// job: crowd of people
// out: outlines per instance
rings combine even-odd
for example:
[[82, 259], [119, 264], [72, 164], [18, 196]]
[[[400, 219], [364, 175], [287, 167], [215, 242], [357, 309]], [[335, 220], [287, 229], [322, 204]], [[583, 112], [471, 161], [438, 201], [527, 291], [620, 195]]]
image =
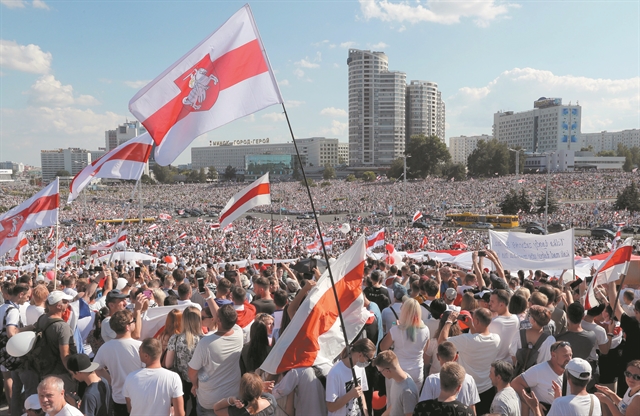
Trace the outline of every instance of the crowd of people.
[[[321, 270], [303, 268], [311, 253], [307, 245], [319, 237], [313, 221], [294, 219], [295, 214], [310, 211], [306, 191], [297, 183], [272, 183], [272, 205], [258, 208], [257, 213], [274, 213], [273, 220], [262, 214], [239, 220], [226, 230], [212, 226], [216, 217], [164, 221], [127, 224], [126, 249], [154, 257], [153, 261], [98, 261], [90, 246], [117, 236], [120, 224], [97, 224], [94, 220], [121, 218], [127, 210], [136, 218], [140, 203], [145, 218], [189, 208], [218, 211], [242, 185], [142, 185], [140, 202], [130, 199], [134, 185], [109, 186], [61, 207], [61, 219], [70, 225], [58, 227], [59, 240], [79, 248], [79, 254], [53, 271], [36, 267], [3, 272], [0, 314], [0, 356], [4, 393], [11, 415], [202, 415], [325, 415], [338, 416], [375, 415], [640, 415], [640, 289], [613, 283], [597, 290], [599, 305], [585, 311], [586, 280], [566, 283], [541, 271], [505, 270], [489, 243], [486, 231], [464, 230], [438, 225], [413, 229], [410, 218], [416, 210], [440, 218], [451, 212], [497, 213], [506, 188], [522, 187], [533, 201], [542, 196], [547, 175], [523, 175], [519, 183], [512, 177], [456, 182], [434, 179], [396, 183], [383, 181], [371, 184], [336, 181], [312, 189], [315, 206], [330, 217], [322, 222], [323, 239], [332, 239], [330, 255], [337, 258], [361, 236], [386, 228], [385, 240], [399, 251], [448, 250], [461, 242], [473, 253], [471, 269], [437, 261], [404, 257], [401, 264], [386, 264], [384, 252], [367, 257], [361, 288], [369, 319], [354, 341], [329, 365], [294, 368], [280, 374], [268, 374], [260, 368], [319, 279]], [[611, 199], [635, 177], [631, 173], [551, 174], [549, 181], [560, 208], [548, 219], [582, 228], [613, 223], [637, 224], [635, 213], [614, 210]], [[48, 255], [58, 243], [48, 228], [29, 232], [29, 247], [18, 264], [49, 264]], [[576, 236], [575, 253], [586, 256], [610, 251], [609, 241]], [[34, 334], [28, 353], [18, 358], [6, 354], [11, 338], [29, 333]], [[34, 189], [8, 185], [1, 190], [6, 207], [21, 203]], [[520, 214], [521, 222], [542, 220], [534, 211]], [[277, 264], [259, 261], [276, 258]]]

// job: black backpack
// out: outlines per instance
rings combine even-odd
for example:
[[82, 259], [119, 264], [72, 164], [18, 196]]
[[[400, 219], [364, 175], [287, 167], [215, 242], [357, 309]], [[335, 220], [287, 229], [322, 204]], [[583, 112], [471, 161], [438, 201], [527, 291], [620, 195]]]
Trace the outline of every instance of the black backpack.
[[[43, 357], [43, 352], [47, 347], [46, 330], [52, 325], [58, 322], [64, 322], [64, 320], [59, 318], [52, 319], [52, 320], [42, 328], [40, 327], [41, 319], [36, 322], [34, 331], [36, 335], [36, 339], [33, 347], [30, 352], [26, 356], [27, 367], [40, 375], [43, 373], [43, 369], [47, 367], [49, 363], [46, 362], [46, 356]], [[76, 348], [72, 337], [69, 346], [70, 354], [76, 353]]]
[[[0, 364], [4, 366], [7, 370], [12, 371], [18, 369], [22, 365], [24, 361], [24, 357], [17, 357], [11, 356], [8, 352], [6, 348], [9, 338], [6, 332], [7, 332], [6, 320], [8, 314], [11, 309], [18, 309], [14, 306], [7, 307], [7, 309], [3, 318], [3, 328], [0, 332]], [[20, 317], [19, 320], [19, 327], [22, 327], [22, 322]]]
[[519, 375], [537, 363], [537, 358], [539, 353], [539, 349], [544, 342], [550, 335], [546, 332], [542, 332], [535, 344], [526, 341], [526, 329], [520, 329], [520, 336], [522, 346], [516, 353], [516, 358], [517, 362], [515, 376]]

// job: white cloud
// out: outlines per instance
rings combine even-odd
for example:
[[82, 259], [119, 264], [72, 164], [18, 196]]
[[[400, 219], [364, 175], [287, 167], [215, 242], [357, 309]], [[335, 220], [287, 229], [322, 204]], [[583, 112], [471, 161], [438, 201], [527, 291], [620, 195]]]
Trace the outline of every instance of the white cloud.
[[18, 8], [23, 8], [27, 5], [25, 0], [0, 0], [0, 4], [1, 4], [11, 9]]
[[347, 117], [348, 114], [346, 110], [338, 108], [333, 107], [329, 107], [321, 110], [320, 114], [323, 115], [333, 117]]
[[463, 134], [491, 134], [494, 113], [503, 110], [524, 111], [533, 108], [533, 101], [542, 96], [563, 98], [563, 104], [579, 102], [582, 107], [582, 132], [596, 132], [605, 129], [612, 131], [637, 127], [640, 104], [640, 77], [625, 79], [606, 79], [569, 75], [556, 75], [549, 71], [530, 68], [516, 68], [504, 72], [484, 86], [460, 88], [457, 93], [447, 100], [447, 121], [456, 130], [454, 135], [447, 132], [447, 136]]
[[378, 42], [378, 43], [371, 45], [371, 49], [374, 50], [382, 50], [388, 48], [388, 46], [386, 43], [382, 42]]
[[124, 85], [134, 89], [139, 89], [147, 85], [150, 81], [151, 80], [139, 80], [135, 81], [124, 81]]
[[287, 79], [283, 79], [278, 81], [278, 85], [282, 87], [283, 86], [289, 86], [290, 84], [290, 83]]
[[341, 122], [336, 120], [332, 120], [331, 127], [326, 128], [322, 128], [320, 131], [322, 135], [331, 136], [338, 136], [345, 137], [347, 133], [348, 129], [348, 122]]
[[326, 45], [328, 45], [330, 41], [325, 39], [319, 42], [313, 43], [311, 44], [316, 47], [320, 47]]
[[345, 49], [349, 49], [354, 47], [357, 46], [357, 43], [353, 41], [348, 41], [340, 43], [340, 47]]
[[241, 119], [243, 122], [250, 123], [254, 123], [255, 121], [255, 114], [251, 114], [248, 116], [244, 117]]
[[51, 64], [52, 57], [51, 53], [42, 51], [39, 46], [33, 44], [25, 45], [20, 45], [14, 41], [4, 40], [0, 40], [0, 67], [17, 70], [30, 73], [45, 74], [49, 72]]
[[299, 78], [303, 78], [305, 74], [304, 71], [299, 68], [295, 68], [293, 72], [294, 75]]
[[49, 7], [44, 1], [40, 0], [33, 0], [32, 4], [34, 8], [36, 8], [48, 10], [50, 9]]
[[265, 119], [275, 122], [279, 121], [283, 121], [286, 119], [284, 113], [280, 113], [274, 112], [272, 113], [268, 113], [261, 116], [264, 120]]
[[299, 107], [306, 103], [303, 101], [292, 100], [288, 100], [284, 103], [290, 108], [292, 108]]
[[486, 27], [493, 21], [502, 17], [508, 17], [509, 8], [520, 7], [516, 4], [495, 0], [455, 1], [444, 1], [428, 0], [422, 4], [412, 5], [408, 2], [395, 2], [388, 0], [359, 0], [361, 11], [366, 19], [377, 19], [387, 22], [411, 23], [428, 22], [444, 24], [452, 24], [459, 23], [462, 18], [471, 18], [478, 27]]
[[89, 95], [82, 95], [74, 97], [72, 85], [64, 85], [52, 75], [48, 74], [41, 77], [34, 83], [26, 94], [29, 95], [29, 103], [36, 105], [48, 105], [56, 107], [64, 107], [74, 105], [89, 106], [99, 104], [98, 100]]
[[304, 68], [318, 68], [319, 66], [319, 64], [309, 61], [308, 58], [304, 58], [299, 61], [295, 62], [294, 64], [299, 67]]

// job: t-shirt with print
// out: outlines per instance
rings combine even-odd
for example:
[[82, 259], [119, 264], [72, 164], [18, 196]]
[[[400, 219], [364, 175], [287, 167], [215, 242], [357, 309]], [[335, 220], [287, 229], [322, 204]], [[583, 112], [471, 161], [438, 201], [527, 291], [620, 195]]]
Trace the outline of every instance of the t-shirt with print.
[[389, 394], [389, 402], [391, 406], [390, 416], [403, 416], [409, 413], [413, 413], [414, 409], [418, 402], [418, 389], [415, 383], [411, 377], [408, 375], [402, 382], [391, 381], [391, 388]]
[[446, 402], [441, 402], [436, 399], [424, 401], [419, 402], [414, 411], [413, 416], [475, 416], [474, 412], [467, 406], [458, 401]]
[[391, 300], [387, 289], [383, 287], [366, 287], [363, 291], [364, 295], [369, 301], [377, 304], [381, 311], [383, 310], [391, 304]]
[[512, 387], [506, 387], [495, 395], [490, 408], [490, 412], [503, 416], [521, 416], [521, 403], [518, 395]]
[[176, 371], [185, 382], [189, 382], [188, 369], [188, 364], [192, 357], [196, 347], [201, 337], [199, 336], [194, 336], [191, 348], [189, 348], [186, 342], [186, 337], [184, 333], [181, 334], [173, 335], [169, 338], [167, 346], [167, 351], [175, 351], [173, 366], [172, 370]]
[[[332, 368], [329, 372], [326, 379], [326, 401], [332, 403], [348, 393], [354, 387], [353, 384], [352, 370], [345, 365], [341, 359]], [[358, 399], [352, 399], [343, 407], [334, 412], [328, 412], [328, 416], [357, 416], [361, 415]], [[361, 386], [363, 392], [368, 390], [367, 380], [364, 368], [356, 366], [354, 368], [358, 382]]]

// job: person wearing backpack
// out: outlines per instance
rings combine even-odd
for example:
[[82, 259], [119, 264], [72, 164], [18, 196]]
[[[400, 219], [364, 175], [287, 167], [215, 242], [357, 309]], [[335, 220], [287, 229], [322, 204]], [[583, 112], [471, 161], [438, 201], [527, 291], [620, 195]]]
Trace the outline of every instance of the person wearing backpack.
[[556, 342], [555, 338], [543, 330], [551, 319], [551, 313], [547, 308], [538, 305], [534, 305], [529, 308], [529, 314], [531, 329], [520, 329], [520, 333], [516, 338], [512, 350], [512, 358], [516, 366], [516, 370], [515, 375], [519, 375], [534, 365], [547, 361], [551, 358], [550, 346]]

